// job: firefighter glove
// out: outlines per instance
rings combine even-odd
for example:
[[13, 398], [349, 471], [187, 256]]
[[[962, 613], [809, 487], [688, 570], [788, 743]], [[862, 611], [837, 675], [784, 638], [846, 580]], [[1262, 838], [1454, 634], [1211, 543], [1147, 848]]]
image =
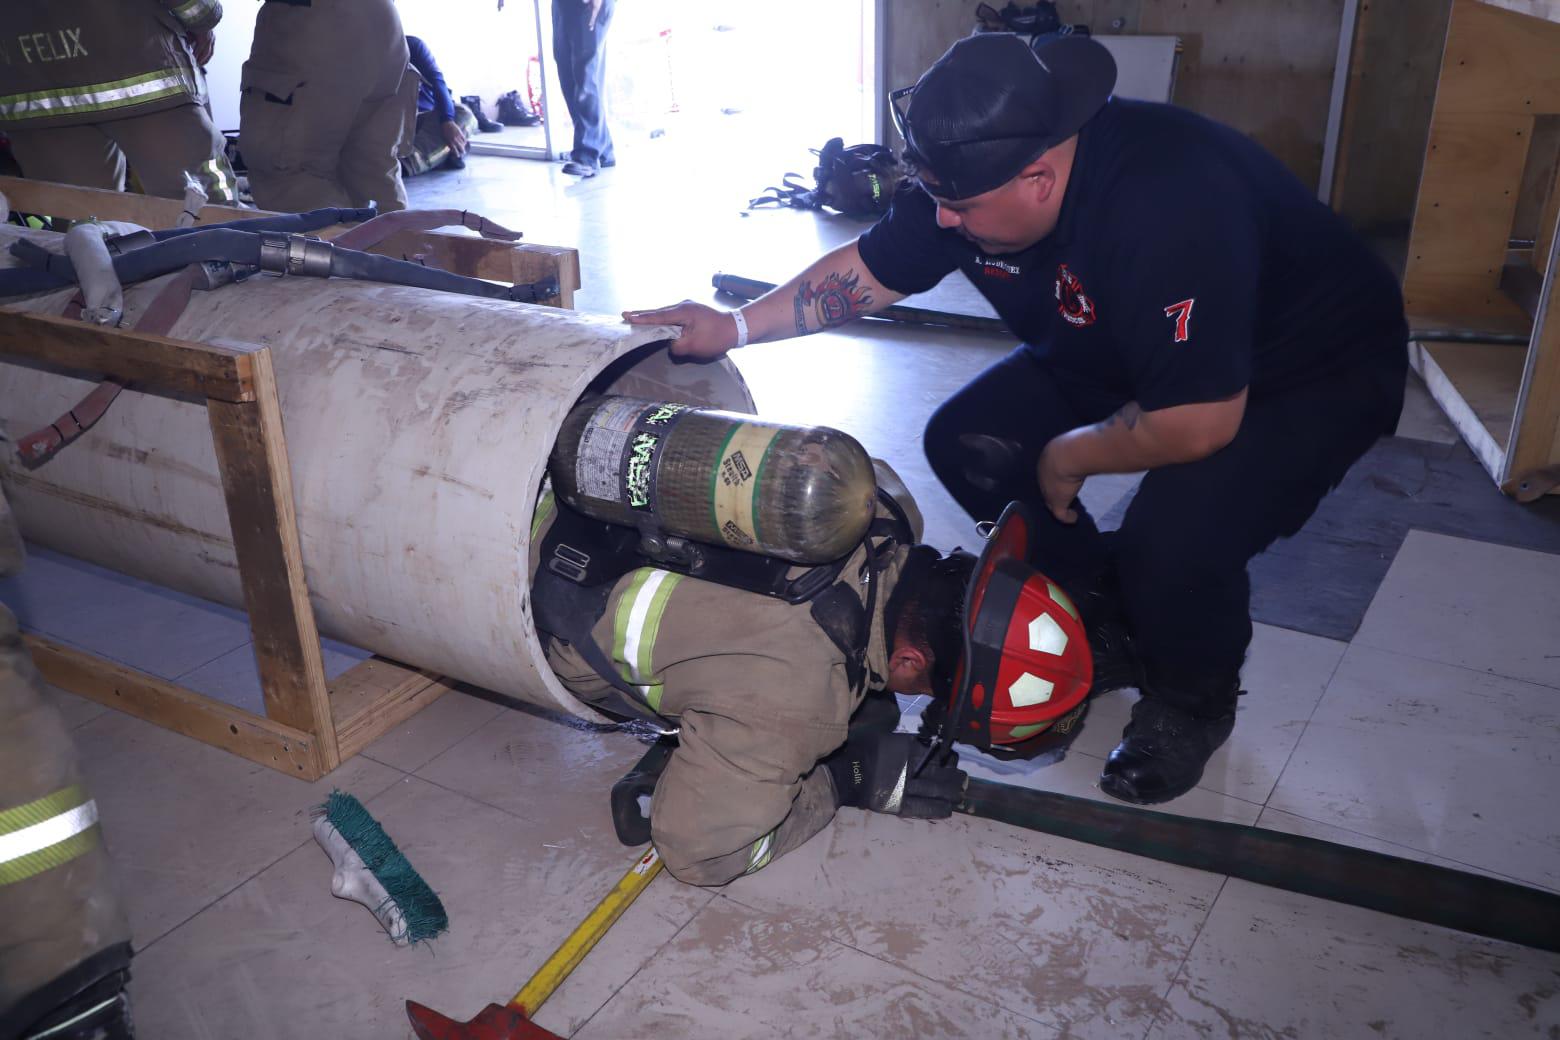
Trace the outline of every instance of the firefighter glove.
[[823, 761], [831, 775], [840, 805], [911, 818], [948, 818], [962, 799], [967, 775], [957, 768], [957, 755], [952, 755], [944, 762], [929, 761], [914, 775], [910, 775], [926, 755], [927, 745], [909, 733], [890, 733], [854, 739]]

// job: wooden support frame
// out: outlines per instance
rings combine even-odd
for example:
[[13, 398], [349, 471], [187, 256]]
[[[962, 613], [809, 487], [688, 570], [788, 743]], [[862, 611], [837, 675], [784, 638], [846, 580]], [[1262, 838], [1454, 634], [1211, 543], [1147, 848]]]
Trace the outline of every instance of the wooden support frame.
[[[400, 259], [422, 259], [432, 266], [460, 274], [511, 283], [529, 283], [556, 276], [560, 286], [560, 295], [543, 303], [571, 309], [580, 283], [579, 253], [574, 248], [494, 241], [469, 235], [402, 230], [367, 251]], [[1, 176], [0, 192], [9, 200], [11, 210], [48, 216], [132, 222], [148, 228], [174, 227], [183, 210], [182, 201]], [[272, 215], [267, 211], [220, 205], [203, 206], [196, 224], [223, 222]], [[348, 229], [341, 225], [318, 232], [319, 236], [328, 239]]]
[[[35, 635], [25, 637], [43, 677], [60, 687], [301, 779], [316, 781], [453, 687], [439, 675], [373, 657], [331, 681], [325, 679], [319, 635], [304, 575], [287, 450], [270, 349], [262, 346], [202, 344], [40, 315], [0, 310], [0, 357], [21, 359], [75, 374], [114, 378], [140, 391], [205, 401], [266, 705], [264, 715], [249, 712], [165, 680]], [[386, 255], [420, 258], [455, 273], [513, 282], [558, 278], [561, 291], [551, 304], [568, 307], [580, 282], [576, 250], [506, 243], [434, 232], [401, 232], [373, 250]], [[171, 227], [183, 209], [178, 201], [0, 177], [0, 189], [15, 210], [74, 219], [125, 220], [151, 227]], [[199, 214], [203, 223], [264, 215], [258, 211], [208, 205]]]
[[1556, 277], [1557, 211], [1553, 188], [1544, 210], [1536, 248], [1523, 260], [1543, 282], [1531, 315], [1500, 288], [1537, 117], [1560, 115], [1560, 3], [1454, 0], [1439, 77], [1427, 151], [1409, 244], [1404, 283], [1405, 302], [1413, 325], [1475, 329], [1528, 336], [1527, 348], [1487, 344], [1415, 342], [1410, 357], [1432, 393], [1502, 489], [1526, 501], [1560, 488], [1560, 283]]

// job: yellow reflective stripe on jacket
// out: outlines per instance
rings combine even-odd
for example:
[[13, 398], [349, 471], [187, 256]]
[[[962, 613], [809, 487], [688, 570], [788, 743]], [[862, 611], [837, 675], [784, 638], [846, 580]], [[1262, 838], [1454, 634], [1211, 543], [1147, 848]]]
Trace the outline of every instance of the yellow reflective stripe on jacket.
[[681, 579], [680, 575], [657, 569], [642, 568], [634, 572], [620, 599], [614, 621], [613, 649], [615, 658], [624, 664], [624, 677], [637, 686], [652, 710], [659, 711], [664, 687], [655, 679], [652, 662], [655, 639], [671, 593]]
[[187, 27], [195, 26], [212, 19], [213, 14], [220, 16], [221, 7], [217, 0], [187, 0], [187, 2], [171, 6], [171, 14], [183, 25]]
[[769, 863], [773, 855], [774, 841], [778, 828], [755, 841], [751, 847], [750, 852], [749, 863], [744, 873], [750, 875]]
[[101, 837], [96, 804], [82, 787], [72, 785], [30, 803], [0, 812], [0, 886], [20, 881], [66, 863], [95, 847]]
[[181, 92], [195, 94], [196, 90], [187, 73], [179, 69], [164, 69], [125, 79], [77, 87], [53, 89], [0, 96], [0, 119], [14, 120], [88, 112], [109, 111], [171, 96]]

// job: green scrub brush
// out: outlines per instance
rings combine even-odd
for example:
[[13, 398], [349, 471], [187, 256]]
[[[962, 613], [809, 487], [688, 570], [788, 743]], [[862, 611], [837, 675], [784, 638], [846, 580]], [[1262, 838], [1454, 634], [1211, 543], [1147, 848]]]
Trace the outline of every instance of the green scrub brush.
[[431, 939], [448, 929], [448, 917], [440, 900], [364, 806], [350, 794], [333, 790], [326, 802], [315, 810], [314, 835], [336, 865], [331, 888], [335, 896], [359, 902], [371, 911], [398, 946]]

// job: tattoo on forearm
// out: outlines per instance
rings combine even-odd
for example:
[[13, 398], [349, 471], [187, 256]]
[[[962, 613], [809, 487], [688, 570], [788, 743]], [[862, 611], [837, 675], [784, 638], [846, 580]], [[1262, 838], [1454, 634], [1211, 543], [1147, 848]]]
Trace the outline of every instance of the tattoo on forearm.
[[794, 314], [796, 333], [801, 335], [842, 325], [861, 315], [873, 303], [870, 290], [860, 285], [860, 276], [851, 269], [843, 274], [830, 272], [815, 289], [810, 281], [803, 281], [794, 299]]
[[1112, 415], [1098, 424], [1101, 429], [1106, 429], [1115, 425], [1119, 422], [1125, 425], [1128, 430], [1135, 429], [1142, 415], [1142, 408], [1135, 402], [1129, 402]]

